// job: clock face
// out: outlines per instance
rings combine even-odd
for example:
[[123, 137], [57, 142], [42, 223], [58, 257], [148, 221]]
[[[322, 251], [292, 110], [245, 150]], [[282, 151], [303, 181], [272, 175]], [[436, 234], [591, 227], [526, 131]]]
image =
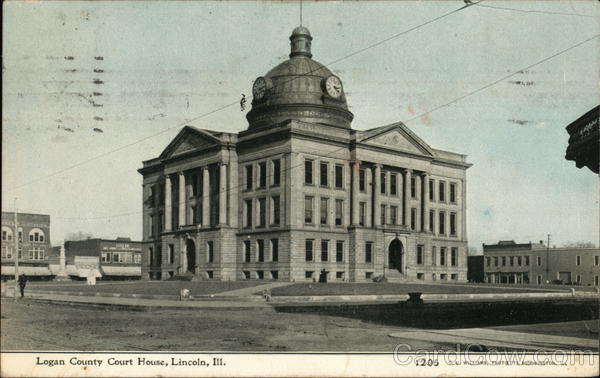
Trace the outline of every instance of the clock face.
[[327, 92], [331, 97], [338, 98], [341, 96], [342, 92], [342, 85], [340, 79], [335, 76], [331, 76], [326, 79], [325, 86]]
[[253, 94], [253, 97], [257, 99], [261, 99], [265, 94], [266, 93], [267, 85], [266, 80], [262, 77], [260, 77], [255, 80], [252, 90]]

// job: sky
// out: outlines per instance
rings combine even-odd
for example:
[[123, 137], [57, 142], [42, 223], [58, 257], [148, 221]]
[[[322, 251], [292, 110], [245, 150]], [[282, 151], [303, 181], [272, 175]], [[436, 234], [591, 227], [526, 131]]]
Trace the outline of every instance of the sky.
[[[81, 232], [104, 238], [127, 236], [139, 241], [142, 233], [142, 176], [136, 172], [144, 160], [158, 156], [184, 125], [234, 132], [247, 129], [247, 121], [238, 104], [242, 94], [250, 97], [253, 80], [288, 58], [290, 31], [299, 24], [299, 2], [253, 1], [181, 1], [93, 1], [4, 2], [3, 33], [2, 210], [26, 212], [51, 214], [51, 244], [60, 244], [67, 234]], [[552, 245], [581, 241], [599, 244], [599, 176], [564, 159], [569, 136], [564, 127], [599, 103], [600, 39], [595, 38], [558, 56], [553, 55], [600, 34], [600, 5], [591, 1], [487, 1], [457, 11], [409, 32], [403, 32], [465, 6], [462, 1], [349, 1], [303, 2], [303, 24], [313, 33], [312, 58], [329, 67], [343, 82], [355, 129], [366, 129], [401, 121], [434, 148], [466, 154], [473, 165], [467, 172], [467, 215], [469, 246], [476, 249], [499, 240], [538, 241], [552, 234]]]

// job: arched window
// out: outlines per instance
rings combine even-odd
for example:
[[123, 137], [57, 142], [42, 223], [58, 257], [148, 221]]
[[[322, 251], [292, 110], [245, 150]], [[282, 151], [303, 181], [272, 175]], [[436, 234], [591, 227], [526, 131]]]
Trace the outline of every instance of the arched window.
[[2, 226], [2, 241], [12, 241], [13, 239], [13, 232], [11, 228], [4, 226]]
[[45, 240], [45, 235], [43, 231], [41, 229], [37, 228], [33, 228], [29, 233], [29, 241], [32, 242], [44, 242]]

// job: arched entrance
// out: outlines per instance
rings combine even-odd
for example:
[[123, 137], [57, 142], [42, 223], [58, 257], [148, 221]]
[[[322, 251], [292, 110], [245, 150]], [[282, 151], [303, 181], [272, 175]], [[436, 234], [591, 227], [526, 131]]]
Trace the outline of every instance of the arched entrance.
[[191, 239], [187, 239], [186, 242], [186, 256], [187, 264], [186, 271], [194, 273], [195, 272], [196, 260], [195, 242]]
[[402, 272], [402, 256], [403, 248], [402, 244], [399, 239], [395, 239], [389, 244], [388, 265], [389, 269], [394, 269]]

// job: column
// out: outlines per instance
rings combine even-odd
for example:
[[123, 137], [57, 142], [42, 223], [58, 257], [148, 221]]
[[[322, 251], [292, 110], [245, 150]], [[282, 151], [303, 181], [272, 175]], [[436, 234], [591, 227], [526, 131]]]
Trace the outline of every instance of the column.
[[351, 223], [354, 227], [359, 225], [359, 188], [360, 166], [360, 162], [356, 161], [351, 162], [352, 169], [351, 180], [351, 207], [352, 211], [351, 218]]
[[410, 215], [411, 211], [410, 210], [411, 188], [411, 178], [412, 170], [408, 169], [405, 169], [404, 180], [404, 187], [403, 210], [403, 223], [406, 227], [410, 225]]
[[209, 167], [207, 166], [203, 168], [203, 174], [202, 209], [202, 226], [206, 228], [206, 227], [210, 227], [210, 176]]
[[423, 227], [422, 231], [427, 232], [432, 232], [429, 228], [430, 221], [429, 216], [429, 181], [427, 172], [423, 172], [422, 176], [423, 194], [422, 202], [423, 214]]
[[381, 164], [375, 164], [373, 171], [374, 173], [373, 186], [374, 212], [373, 210], [374, 218], [374, 227], [378, 227], [381, 226]]
[[219, 167], [219, 225], [228, 225], [227, 218], [227, 164], [221, 163]]
[[165, 220], [164, 231], [172, 231], [172, 184], [171, 179], [168, 174], [165, 178], [165, 194], [164, 192], [165, 197], [164, 201], [165, 211]]
[[179, 176], [179, 227], [186, 225], [186, 196], [185, 177], [184, 173], [180, 171]]

